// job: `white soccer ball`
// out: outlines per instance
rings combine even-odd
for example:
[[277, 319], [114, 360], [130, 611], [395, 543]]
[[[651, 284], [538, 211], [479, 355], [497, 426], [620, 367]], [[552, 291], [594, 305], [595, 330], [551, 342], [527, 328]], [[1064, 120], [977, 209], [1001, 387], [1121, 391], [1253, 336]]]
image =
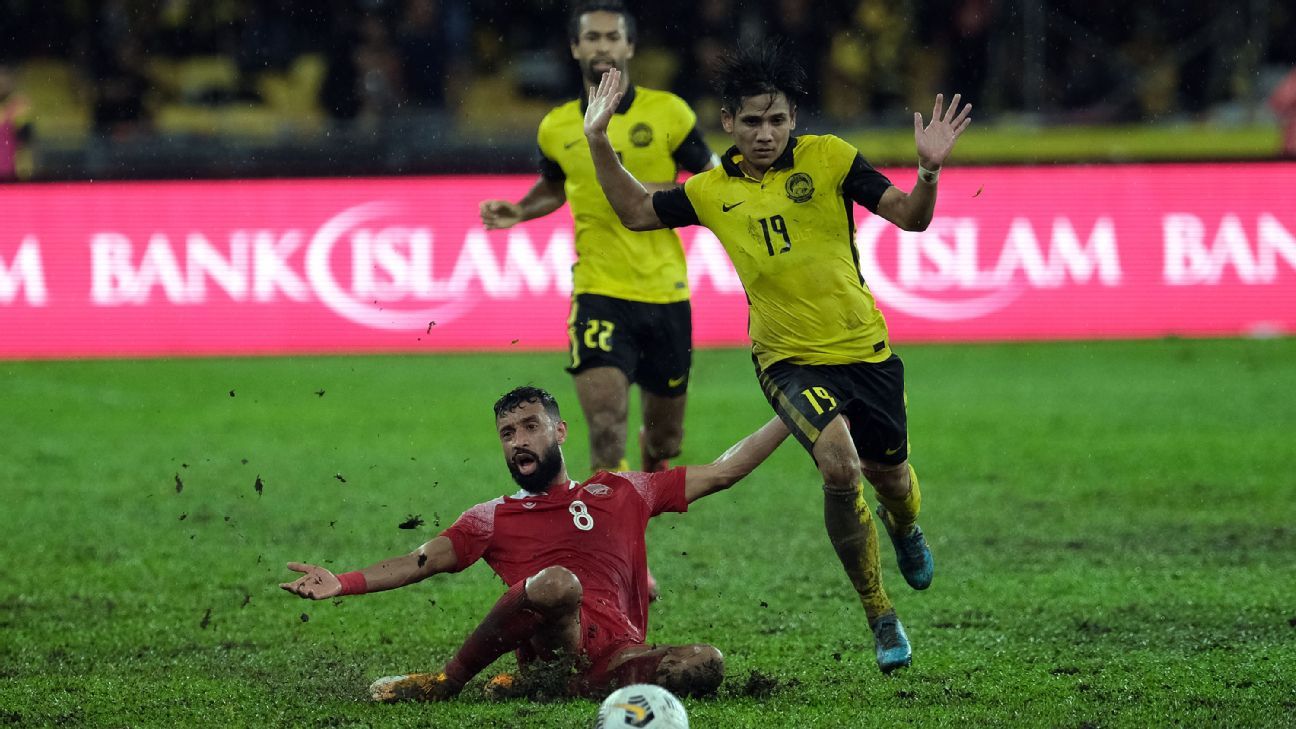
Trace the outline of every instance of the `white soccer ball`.
[[618, 689], [605, 699], [599, 710], [594, 729], [621, 729], [625, 727], [644, 729], [688, 729], [689, 724], [686, 710], [678, 698], [665, 688], [650, 684], [635, 684]]

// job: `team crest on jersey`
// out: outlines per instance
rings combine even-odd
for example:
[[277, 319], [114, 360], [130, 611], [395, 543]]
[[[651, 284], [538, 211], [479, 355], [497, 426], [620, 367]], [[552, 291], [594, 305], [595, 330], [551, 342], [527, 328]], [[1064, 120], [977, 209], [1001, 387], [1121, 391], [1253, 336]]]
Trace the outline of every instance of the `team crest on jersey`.
[[630, 141], [636, 147], [642, 148], [650, 145], [653, 139], [653, 129], [646, 123], [640, 122], [632, 127], [629, 134]]
[[795, 203], [803, 203], [810, 200], [813, 196], [814, 192], [814, 184], [812, 178], [807, 174], [802, 172], [798, 172], [789, 177], [786, 183], [785, 188], [787, 196]]
[[611, 489], [606, 485], [597, 483], [585, 485], [584, 489], [586, 492], [594, 496], [606, 496], [611, 493]]

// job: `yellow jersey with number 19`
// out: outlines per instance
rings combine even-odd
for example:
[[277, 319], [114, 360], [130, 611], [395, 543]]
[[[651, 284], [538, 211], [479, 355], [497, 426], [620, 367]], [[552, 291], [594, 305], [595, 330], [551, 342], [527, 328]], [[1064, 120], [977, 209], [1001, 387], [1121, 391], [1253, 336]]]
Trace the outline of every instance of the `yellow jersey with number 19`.
[[712, 230], [725, 248], [745, 288], [749, 303], [749, 334], [759, 366], [763, 369], [778, 361], [815, 365], [881, 361], [890, 356], [886, 323], [861, 273], [854, 235], [853, 200], [875, 212], [880, 196], [892, 184], [868, 164], [854, 147], [834, 135], [790, 137], [788, 147], [759, 181], [745, 174], [738, 165], [742, 157], [734, 147], [723, 155], [721, 166], [690, 178], [681, 189], [657, 193], [652, 201], [660, 219], [669, 226], [699, 223]]
[[[685, 258], [679, 237], [672, 229], [633, 233], [621, 224], [597, 181], [590, 152], [583, 130], [585, 101], [574, 100], [550, 111], [539, 124], [538, 141], [542, 156], [542, 175], [549, 179], [561, 179], [574, 220], [577, 261], [572, 269], [574, 294], [596, 294], [645, 303], [673, 303], [689, 299]], [[644, 183], [675, 183], [679, 166], [695, 170], [705, 166], [688, 164], [680, 148], [691, 135], [700, 143], [695, 131], [696, 115], [682, 99], [670, 93], [632, 86], [609, 123], [608, 137], [625, 167]], [[689, 149], [693, 156], [709, 162], [710, 150]]]

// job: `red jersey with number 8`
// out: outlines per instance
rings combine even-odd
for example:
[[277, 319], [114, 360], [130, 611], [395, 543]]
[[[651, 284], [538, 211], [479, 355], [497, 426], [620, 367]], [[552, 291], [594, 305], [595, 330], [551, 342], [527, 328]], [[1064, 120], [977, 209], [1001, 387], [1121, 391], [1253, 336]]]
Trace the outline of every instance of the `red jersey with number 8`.
[[458, 561], [454, 571], [460, 571], [482, 558], [509, 587], [551, 566], [563, 566], [575, 574], [583, 587], [582, 626], [590, 658], [598, 659], [599, 648], [644, 641], [647, 625], [648, 596], [645, 530], [649, 519], [665, 511], [684, 512], [689, 508], [685, 495], [685, 467], [654, 473], [598, 473], [585, 482], [556, 487], [544, 494], [530, 495], [524, 491], [512, 497], [502, 497], [472, 507], [441, 534], [451, 540]]

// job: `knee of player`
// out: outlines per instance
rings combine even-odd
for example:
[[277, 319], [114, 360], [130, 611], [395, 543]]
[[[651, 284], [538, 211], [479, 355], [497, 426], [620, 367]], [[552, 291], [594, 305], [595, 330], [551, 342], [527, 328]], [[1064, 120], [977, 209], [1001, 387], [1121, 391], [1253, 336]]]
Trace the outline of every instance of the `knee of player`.
[[855, 487], [861, 476], [861, 462], [853, 443], [843, 432], [825, 432], [815, 445], [812, 454], [824, 480], [825, 489], [832, 491], [849, 491]]
[[672, 458], [678, 456], [684, 435], [683, 427], [677, 425], [663, 426], [659, 425], [653, 429], [645, 432], [648, 446], [650, 451], [663, 457]]
[[840, 458], [830, 459], [822, 459], [819, 463], [820, 472], [823, 478], [825, 491], [834, 495], [851, 495], [859, 488], [860, 474], [860, 465], [857, 457], [845, 456]]
[[909, 490], [909, 472], [907, 460], [898, 465], [893, 466], [878, 464], [865, 464], [863, 471], [865, 477], [873, 487], [883, 492], [893, 492], [898, 496], [902, 496]]
[[725, 660], [721, 651], [713, 645], [705, 644], [699, 644], [692, 646], [695, 652], [692, 661], [698, 668], [710, 670], [722, 678], [724, 672]]
[[624, 442], [626, 434], [626, 426], [625, 422], [614, 417], [591, 417], [588, 421], [590, 439], [592, 443], [617, 442]]
[[707, 695], [715, 692], [723, 681], [725, 670], [725, 661], [722, 652], [714, 646], [707, 644], [696, 644], [682, 647], [684, 654], [678, 665], [679, 683], [684, 693], [690, 695]]
[[593, 433], [605, 432], [614, 433], [625, 430], [628, 413], [624, 408], [605, 406], [601, 407], [591, 407], [587, 415], [587, 423]]
[[578, 577], [569, 570], [560, 566], [554, 566], [545, 569], [528, 579], [526, 585], [527, 600], [543, 611], [574, 608], [579, 606], [583, 595], [583, 589]]

